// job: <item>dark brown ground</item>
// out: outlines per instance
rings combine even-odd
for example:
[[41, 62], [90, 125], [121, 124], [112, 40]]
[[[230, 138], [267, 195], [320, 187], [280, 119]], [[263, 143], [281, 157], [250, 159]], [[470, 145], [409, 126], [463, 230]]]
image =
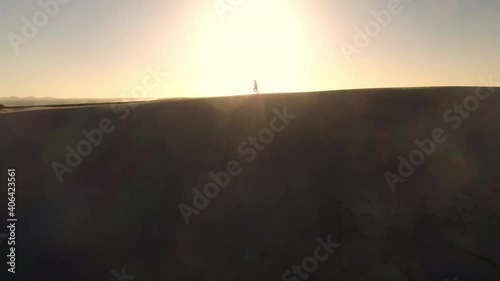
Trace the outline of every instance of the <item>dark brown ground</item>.
[[[324, 239], [331, 233], [332, 241], [342, 244], [307, 280], [332, 280], [454, 280], [500, 280], [500, 164], [500, 88], [454, 131], [443, 119], [444, 112], [474, 93], [475, 88], [430, 88], [420, 89], [359, 90], [316, 93], [246, 96], [144, 103], [132, 109], [124, 120], [108, 106], [52, 109], [0, 114], [0, 122], [1, 222], [6, 220], [6, 170], [12, 167], [17, 169], [16, 207], [17, 223], [16, 280], [112, 280], [112, 268], [137, 277], [133, 280], [195, 280], [202, 281], [231, 280], [246, 281], [281, 280], [284, 272], [313, 254], [318, 236]], [[436, 127], [442, 128], [449, 137], [404, 183], [398, 183], [392, 193], [384, 177], [387, 170], [397, 174], [399, 154], [406, 158], [416, 147], [413, 140], [429, 138]], [[178, 208], [180, 202], [192, 206], [193, 188], [201, 189], [211, 180], [209, 172], [223, 170], [230, 159], [241, 164], [242, 173], [231, 178], [231, 183], [186, 225]], [[110, 118], [116, 127], [72, 173], [65, 173], [61, 184], [50, 165], [55, 161], [65, 163], [66, 145], [74, 147], [85, 138], [80, 131], [96, 129], [103, 118]], [[238, 151], [238, 145], [269, 125], [273, 108], [281, 109], [298, 116], [249, 162]], [[2, 265], [6, 262], [7, 244], [5, 239], [0, 245]]]

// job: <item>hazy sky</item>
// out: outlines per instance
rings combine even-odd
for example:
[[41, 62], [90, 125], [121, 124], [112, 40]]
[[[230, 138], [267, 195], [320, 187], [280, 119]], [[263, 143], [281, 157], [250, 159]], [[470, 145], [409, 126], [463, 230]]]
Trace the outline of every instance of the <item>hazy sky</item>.
[[[258, 80], [261, 93], [307, 91], [353, 88], [459, 85], [479, 85], [478, 76], [492, 74], [495, 82], [500, 80], [500, 0], [401, 0], [400, 4], [381, 14], [381, 24], [373, 24], [375, 13], [387, 8], [391, 0], [223, 0], [219, 1], [203, 0], [58, 0], [69, 3], [53, 5], [55, 0], [41, 0], [40, 3], [52, 3], [47, 10], [42, 8], [37, 0], [0, 0], [0, 97], [11, 96], [96, 97], [125, 97], [137, 95], [146, 78], [148, 87], [143, 97], [211, 96], [253, 93], [253, 79]], [[156, 68], [169, 73], [168, 78], [158, 74], [155, 81], [147, 78]], [[369, 25], [369, 42], [364, 42], [355, 28], [363, 30]], [[356, 51], [347, 56], [345, 50]]]

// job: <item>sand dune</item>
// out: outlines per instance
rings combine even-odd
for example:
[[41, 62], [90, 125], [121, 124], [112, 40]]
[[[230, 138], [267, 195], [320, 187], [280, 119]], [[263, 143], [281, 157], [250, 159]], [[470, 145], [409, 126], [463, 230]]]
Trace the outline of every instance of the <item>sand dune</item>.
[[[498, 280], [500, 275], [500, 196], [498, 162], [500, 154], [499, 89], [483, 100], [476, 97], [476, 88], [390, 89], [242, 96], [122, 105], [93, 106], [27, 111], [0, 115], [1, 174], [13, 166], [17, 172], [17, 263], [19, 280], [110, 280], [123, 269], [137, 280], [359, 280], [442, 280], [460, 276], [460, 280]], [[420, 147], [414, 141], [432, 140], [434, 130], [440, 128], [445, 133], [438, 138], [445, 141], [428, 146], [421, 166], [402, 168], [407, 177], [398, 172], [401, 156], [411, 164], [410, 155]], [[386, 177], [387, 171], [405, 181], [395, 181], [391, 189]], [[341, 245], [330, 253], [322, 243], [328, 240]], [[455, 112], [454, 105], [464, 105], [463, 114]], [[315, 249], [324, 257], [324, 262], [317, 258]], [[5, 189], [0, 196], [7, 203]], [[294, 265], [302, 267], [294, 273]]]

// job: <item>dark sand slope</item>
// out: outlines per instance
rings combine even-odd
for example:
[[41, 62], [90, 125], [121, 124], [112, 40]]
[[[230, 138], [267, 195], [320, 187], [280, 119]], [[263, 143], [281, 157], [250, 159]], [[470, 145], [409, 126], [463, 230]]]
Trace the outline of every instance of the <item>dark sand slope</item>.
[[[315, 253], [319, 237], [342, 245], [306, 277], [310, 280], [454, 280], [500, 280], [500, 175], [498, 162], [500, 154], [500, 88], [454, 130], [455, 121], [443, 121], [443, 113], [474, 93], [475, 88], [433, 88], [423, 89], [362, 90], [317, 93], [230, 97], [168, 102], [152, 102], [134, 107], [126, 117], [106, 106], [21, 112], [0, 115], [2, 186], [8, 166], [17, 168], [17, 280], [112, 280], [112, 268], [137, 277], [133, 280], [234, 280], [243, 281], [282, 280], [282, 274]], [[54, 160], [65, 164], [66, 145], [76, 148], [78, 142], [86, 139], [80, 131], [96, 129], [103, 118], [109, 118], [116, 127], [71, 173], [65, 173], [61, 184], [51, 166]], [[392, 193], [384, 177], [387, 170], [397, 174], [400, 154], [406, 159], [416, 147], [414, 140], [430, 138], [434, 129], [443, 128], [448, 137], [404, 183], [397, 182]], [[193, 207], [193, 188], [200, 190], [212, 180], [208, 173], [224, 170], [231, 159], [237, 161], [241, 170], [199, 214], [190, 216], [187, 226], [178, 208], [181, 202]], [[289, 114], [297, 115], [252, 161], [246, 161], [252, 155], [238, 153], [239, 144], [268, 126], [274, 115], [273, 108], [282, 111], [285, 105]], [[300, 281], [299, 277], [291, 272], [286, 279]], [[5, 187], [0, 195], [1, 202], [6, 202]], [[1, 243], [2, 257], [6, 251], [6, 243]], [[2, 222], [7, 217], [2, 210]], [[315, 264], [309, 258], [309, 268]], [[321, 248], [320, 255], [328, 253]]]

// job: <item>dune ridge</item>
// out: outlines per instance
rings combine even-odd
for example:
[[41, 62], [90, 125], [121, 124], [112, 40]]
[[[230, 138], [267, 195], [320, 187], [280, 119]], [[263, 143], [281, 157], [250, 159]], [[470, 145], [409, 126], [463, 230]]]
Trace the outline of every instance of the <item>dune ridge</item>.
[[[19, 278], [36, 277], [47, 280], [109, 280], [110, 269], [126, 267], [126, 272], [142, 280], [304, 280], [298, 273], [283, 274], [313, 254], [319, 236], [341, 245], [312, 272], [302, 271], [312, 280], [442, 280], [460, 276], [460, 280], [497, 280], [500, 275], [500, 216], [497, 161], [500, 153], [499, 87], [453, 130], [454, 122], [443, 120], [443, 114], [476, 93], [474, 86], [411, 89], [371, 89], [149, 102], [141, 104], [110, 106], [91, 106], [28, 111], [0, 115], [1, 169], [17, 168], [19, 208], [19, 267], [30, 268], [19, 272]], [[415, 139], [431, 138], [435, 128], [442, 128], [447, 136], [411, 175], [391, 189], [384, 175], [387, 170], [397, 174], [400, 155], [407, 157], [416, 148]], [[203, 194], [204, 186], [215, 181], [211, 174], [225, 169], [229, 161], [236, 161], [241, 169], [202, 209], [193, 204], [195, 187]], [[67, 165], [68, 146], [77, 151], [78, 143], [89, 139], [81, 132], [95, 130], [105, 118], [114, 131], [103, 134], [102, 141], [74, 167]], [[285, 108], [296, 117], [267, 143], [261, 143], [259, 132], [270, 127], [273, 110]], [[255, 156], [252, 161], [237, 148], [245, 141], [250, 148], [249, 137], [256, 137]], [[179, 208], [182, 203], [197, 211], [187, 225]], [[52, 168], [55, 161], [71, 168], [60, 181]], [[461, 114], [452, 112], [451, 118]]]

